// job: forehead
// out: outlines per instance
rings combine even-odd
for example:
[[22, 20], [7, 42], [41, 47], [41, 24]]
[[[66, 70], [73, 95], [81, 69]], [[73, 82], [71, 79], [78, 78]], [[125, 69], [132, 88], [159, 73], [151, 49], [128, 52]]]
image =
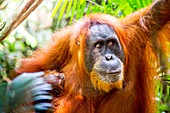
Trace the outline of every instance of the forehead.
[[91, 36], [96, 37], [100, 37], [105, 38], [109, 36], [116, 35], [115, 31], [109, 26], [105, 24], [94, 24], [96, 25], [92, 25], [90, 28], [90, 38]]

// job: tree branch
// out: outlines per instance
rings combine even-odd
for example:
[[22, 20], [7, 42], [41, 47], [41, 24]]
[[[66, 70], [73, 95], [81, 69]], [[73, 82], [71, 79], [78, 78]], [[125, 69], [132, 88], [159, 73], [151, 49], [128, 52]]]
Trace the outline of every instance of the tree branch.
[[13, 13], [3, 20], [0, 25], [0, 42], [6, 37], [20, 24], [27, 18], [29, 14], [37, 8], [43, 0], [22, 0], [20, 5], [15, 9]]

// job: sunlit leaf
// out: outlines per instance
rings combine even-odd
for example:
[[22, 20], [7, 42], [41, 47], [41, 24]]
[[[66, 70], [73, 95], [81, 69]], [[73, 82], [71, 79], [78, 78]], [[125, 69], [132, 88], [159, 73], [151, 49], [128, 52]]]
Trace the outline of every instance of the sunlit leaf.
[[77, 4], [77, 0], [74, 0], [73, 4], [72, 11], [69, 24], [71, 24], [74, 16], [75, 14], [75, 12]]
[[80, 10], [81, 2], [79, 1], [78, 0], [77, 5], [76, 11], [77, 11], [76, 15], [76, 19], [78, 19], [80, 15], [79, 14], [79, 13], [81, 9]]
[[55, 8], [54, 8], [51, 16], [54, 17], [54, 16], [58, 10], [61, 5], [62, 1], [63, 0], [58, 0], [57, 4], [56, 4]]
[[82, 17], [84, 13], [84, 11], [86, 7], [86, 2], [85, 0], [82, 4], [82, 5], [80, 12], [79, 16], [80, 15], [79, 17]]
[[60, 20], [61, 20], [65, 10], [66, 6], [68, 2], [68, 0], [64, 0], [64, 2], [61, 8], [60, 13], [58, 19], [57, 26], [59, 24]]
[[66, 12], [66, 18], [67, 18], [70, 12], [73, 1], [74, 0], [70, 0], [68, 4], [68, 6]]

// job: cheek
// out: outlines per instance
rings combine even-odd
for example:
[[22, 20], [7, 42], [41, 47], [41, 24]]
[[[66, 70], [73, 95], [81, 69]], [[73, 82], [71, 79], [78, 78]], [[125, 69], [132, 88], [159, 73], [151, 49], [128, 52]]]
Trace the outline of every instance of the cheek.
[[94, 61], [93, 57], [91, 53], [91, 51], [87, 50], [84, 55], [84, 61], [86, 68], [88, 72], [91, 72], [94, 65]]
[[93, 68], [96, 63], [97, 62], [98, 62], [100, 58], [100, 54], [95, 52], [89, 51], [92, 49], [89, 49], [85, 51], [84, 57], [84, 61], [86, 68], [88, 71], [89, 72], [91, 72]]

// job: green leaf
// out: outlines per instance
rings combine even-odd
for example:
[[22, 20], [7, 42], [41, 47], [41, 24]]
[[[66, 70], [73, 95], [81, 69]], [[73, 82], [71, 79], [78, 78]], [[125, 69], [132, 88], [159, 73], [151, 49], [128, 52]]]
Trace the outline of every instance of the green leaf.
[[86, 2], [85, 0], [82, 4], [80, 12], [79, 16], [80, 14], [80, 18], [83, 17], [84, 11], [86, 7]]
[[167, 85], [166, 87], [166, 91], [165, 100], [164, 98], [165, 102], [166, 102], [170, 101], [168, 100], [170, 96], [170, 86]]
[[167, 111], [170, 111], [170, 105], [166, 104], [163, 104], [159, 106], [159, 109]]
[[68, 2], [68, 0], [65, 0], [63, 5], [62, 5], [58, 19], [57, 26], [59, 24], [60, 20], [61, 20], [63, 15], [66, 8], [66, 6]]
[[58, 10], [62, 2], [62, 0], [58, 0], [58, 1], [53, 11], [52, 10], [52, 15], [50, 16], [54, 17], [54, 16]]
[[147, 6], [148, 4], [147, 0], [142, 0], [144, 6]]
[[136, 0], [132, 0], [132, 1], [138, 10], [139, 7], [138, 2]]
[[138, 0], [140, 5], [140, 8], [144, 7], [143, 0]]
[[127, 0], [127, 1], [129, 5], [133, 10], [134, 12], [136, 9], [136, 8], [132, 1], [131, 0]]
[[102, 6], [104, 6], [106, 5], [106, 1], [104, 0], [102, 0], [102, 4], [101, 2]]
[[[123, 16], [121, 15], [125, 16], [124, 11], [129, 5], [126, 1], [124, 2], [120, 2], [122, 3], [118, 5], [120, 6], [115, 10], [115, 14], [119, 17]], [[121, 13], [123, 14], [120, 14]]]
[[69, 24], [71, 24], [75, 13], [77, 2], [77, 0], [74, 0], [73, 7], [72, 6], [72, 11]]
[[124, 11], [125, 15], [125, 16], [130, 14], [134, 11], [133, 10], [128, 4], [127, 9], [126, 7]]
[[66, 18], [68, 18], [69, 12], [70, 12], [73, 1], [74, 0], [70, 0], [66, 11]]
[[80, 8], [81, 4], [80, 0], [78, 0], [77, 4], [77, 8], [76, 19], [80, 18], [79, 17], [79, 13], [81, 9]]
[[88, 7], [86, 8], [88, 8], [86, 12], [86, 14], [90, 14], [92, 5], [92, 3], [89, 3]]

